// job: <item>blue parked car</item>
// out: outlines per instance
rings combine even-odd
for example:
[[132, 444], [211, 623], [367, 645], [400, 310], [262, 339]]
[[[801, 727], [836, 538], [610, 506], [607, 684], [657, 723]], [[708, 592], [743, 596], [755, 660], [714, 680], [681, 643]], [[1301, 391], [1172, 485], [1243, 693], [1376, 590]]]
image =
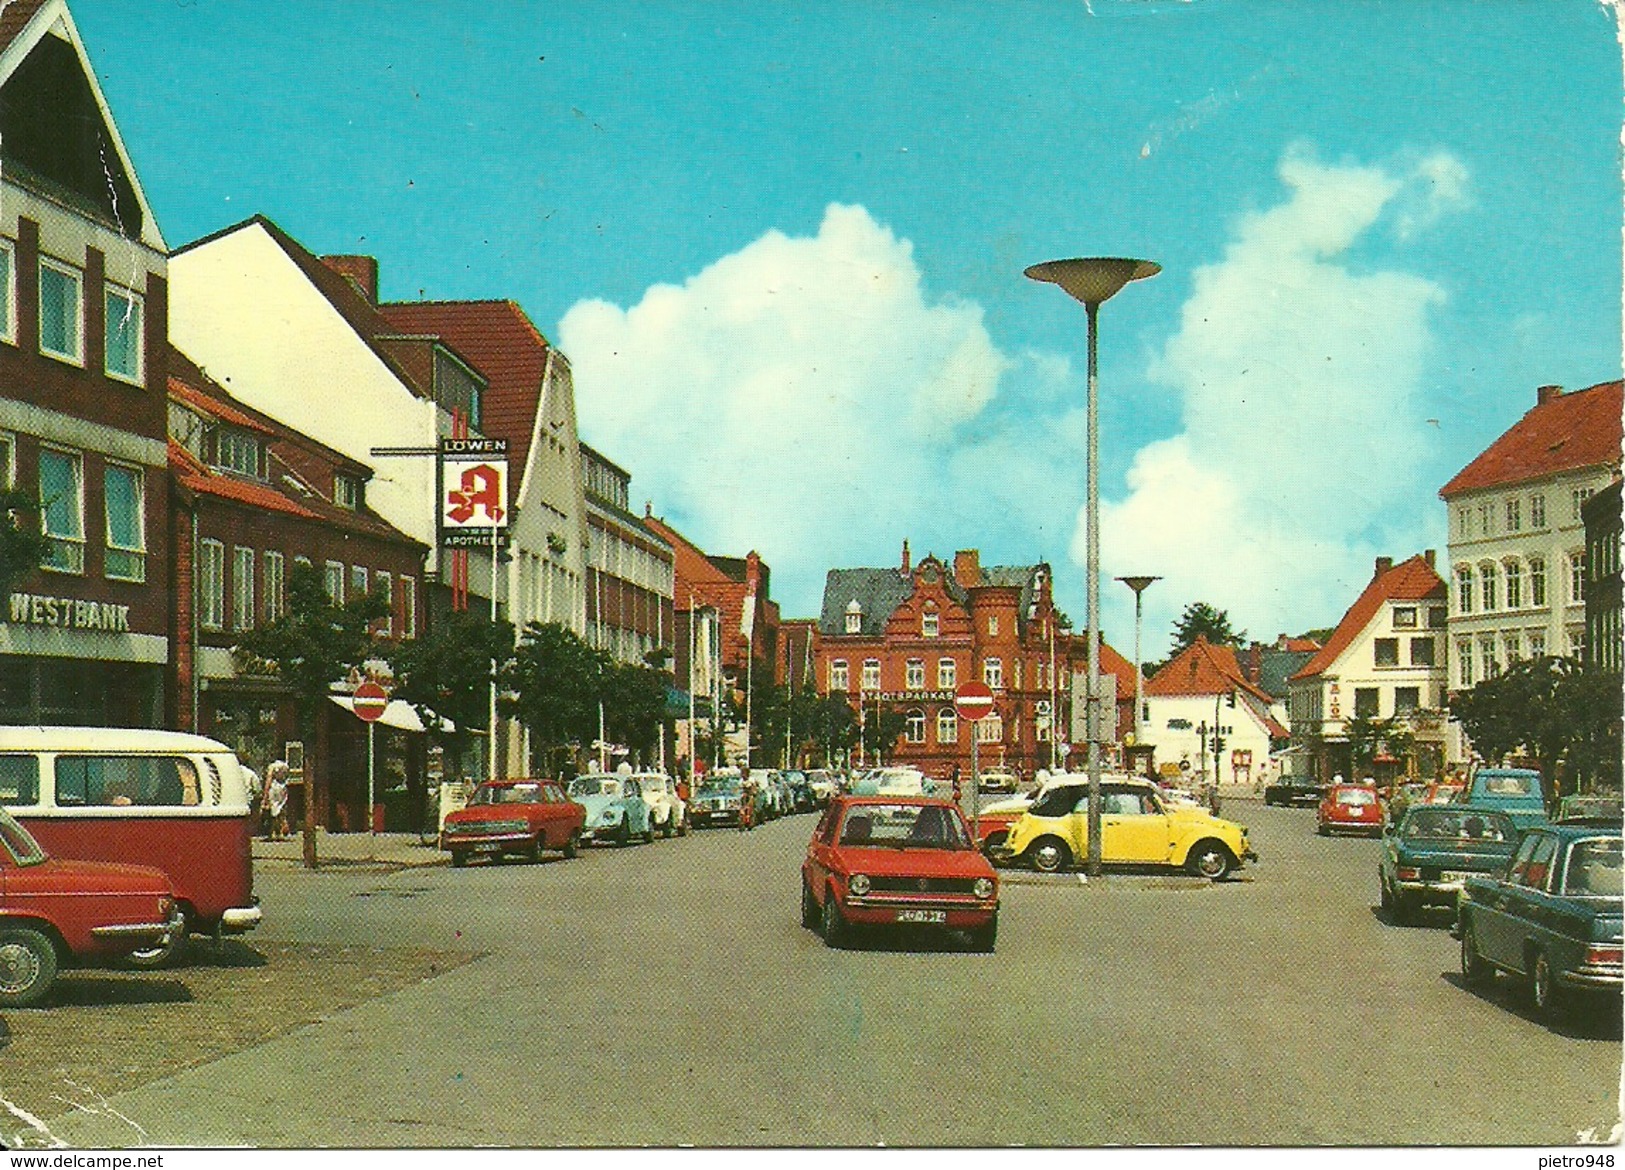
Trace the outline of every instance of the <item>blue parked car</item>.
[[582, 836], [583, 842], [627, 844], [636, 839], [651, 843], [654, 838], [654, 826], [649, 807], [642, 795], [638, 781], [630, 776], [605, 773], [588, 773], [570, 781], [567, 791], [570, 799], [586, 808], [586, 816]]
[[1420, 805], [1407, 808], [1398, 821], [1385, 826], [1378, 870], [1381, 906], [1395, 923], [1412, 923], [1424, 906], [1455, 906], [1467, 876], [1502, 871], [1513, 854], [1520, 834], [1507, 815], [1499, 811], [1459, 805]]
[[1548, 821], [1546, 805], [1540, 774], [1532, 769], [1499, 767], [1482, 767], [1475, 772], [1467, 785], [1454, 799], [1455, 803], [1499, 810], [1506, 813], [1520, 830]]

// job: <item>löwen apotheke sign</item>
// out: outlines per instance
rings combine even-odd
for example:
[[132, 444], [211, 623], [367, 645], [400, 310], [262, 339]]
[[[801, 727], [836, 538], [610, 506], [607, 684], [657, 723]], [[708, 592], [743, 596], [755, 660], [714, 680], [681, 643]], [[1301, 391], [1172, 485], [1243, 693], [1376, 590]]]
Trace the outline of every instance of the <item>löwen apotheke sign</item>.
[[73, 598], [45, 596], [19, 592], [10, 594], [7, 615], [11, 623], [41, 625], [58, 628], [126, 633], [130, 632], [128, 605]]

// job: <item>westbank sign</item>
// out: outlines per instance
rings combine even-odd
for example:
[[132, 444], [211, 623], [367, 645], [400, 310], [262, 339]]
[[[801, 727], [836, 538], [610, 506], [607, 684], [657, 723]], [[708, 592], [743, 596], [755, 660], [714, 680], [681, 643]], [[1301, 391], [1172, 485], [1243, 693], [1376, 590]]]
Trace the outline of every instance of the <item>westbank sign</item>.
[[9, 600], [9, 620], [16, 624], [32, 624], [71, 629], [129, 633], [129, 606], [74, 598], [45, 596], [18, 592], [11, 594]]

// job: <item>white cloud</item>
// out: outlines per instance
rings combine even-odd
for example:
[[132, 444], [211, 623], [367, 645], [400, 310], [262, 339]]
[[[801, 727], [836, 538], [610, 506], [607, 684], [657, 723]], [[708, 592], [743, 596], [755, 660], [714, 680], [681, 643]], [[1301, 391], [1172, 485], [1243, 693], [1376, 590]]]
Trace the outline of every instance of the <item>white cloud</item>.
[[[1466, 170], [1452, 156], [1437, 154], [1408, 167], [1327, 165], [1298, 150], [1287, 152], [1277, 172], [1289, 192], [1282, 203], [1241, 217], [1222, 260], [1198, 270], [1177, 331], [1153, 361], [1149, 374], [1182, 395], [1183, 433], [1137, 451], [1127, 478], [1128, 495], [1102, 505], [1103, 556], [1106, 573], [1161, 573], [1167, 580], [1147, 595], [1147, 631], [1159, 631], [1190, 600], [1203, 599], [1228, 610], [1234, 623], [1260, 638], [1335, 621], [1369, 577], [1374, 555], [1409, 556], [1428, 532], [1432, 489], [1417, 480], [1427, 438], [1420, 382], [1430, 340], [1428, 312], [1445, 298], [1440, 286], [1410, 273], [1350, 265], [1344, 254], [1388, 216], [1401, 235], [1466, 198]], [[1147, 634], [1148, 656], [1163, 651], [1163, 637]], [[1084, 539], [1080, 517], [1073, 557], [1082, 564]], [[1122, 599], [1111, 597], [1114, 613], [1124, 613]]]
[[775, 593], [797, 613], [815, 612], [825, 570], [839, 565], [888, 563], [900, 538], [912, 534], [918, 555], [931, 520], [984, 458], [954, 447], [962, 427], [988, 410], [1003, 372], [1014, 364], [991, 342], [980, 306], [950, 298], [927, 300], [911, 247], [861, 207], [830, 205], [815, 237], [791, 237], [773, 230], [678, 285], [655, 286], [631, 309], [593, 300], [575, 305], [560, 322], [559, 339], [573, 366], [583, 435], [634, 471], [633, 490], [711, 551], [735, 555], [757, 547], [775, 568]]

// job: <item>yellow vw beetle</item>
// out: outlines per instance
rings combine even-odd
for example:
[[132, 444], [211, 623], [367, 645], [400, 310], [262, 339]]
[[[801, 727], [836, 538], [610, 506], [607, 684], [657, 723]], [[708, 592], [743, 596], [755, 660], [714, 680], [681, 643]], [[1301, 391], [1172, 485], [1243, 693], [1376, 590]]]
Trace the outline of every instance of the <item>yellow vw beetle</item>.
[[[1120, 866], [1169, 866], [1218, 882], [1244, 863], [1259, 860], [1248, 841], [1245, 827], [1193, 807], [1165, 803], [1153, 784], [1142, 780], [1115, 777], [1101, 785], [1102, 863]], [[1012, 827], [1004, 846], [994, 851], [995, 861], [1028, 863], [1040, 872], [1058, 872], [1087, 857], [1089, 788], [1086, 779], [1049, 788]]]

